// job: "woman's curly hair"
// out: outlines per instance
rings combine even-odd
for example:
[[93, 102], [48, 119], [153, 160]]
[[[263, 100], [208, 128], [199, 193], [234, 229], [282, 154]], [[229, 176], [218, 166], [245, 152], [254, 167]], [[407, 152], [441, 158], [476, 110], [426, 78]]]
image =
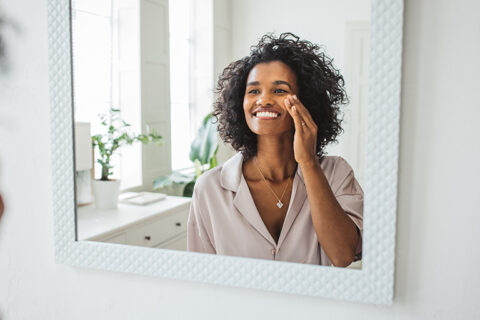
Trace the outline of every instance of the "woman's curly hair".
[[318, 159], [324, 154], [324, 147], [331, 142], [336, 141], [336, 137], [342, 132], [339, 106], [348, 101], [344, 86], [344, 79], [337, 69], [333, 67], [332, 60], [321, 51], [319, 46], [304, 40], [291, 33], [282, 33], [278, 38], [269, 33], [262, 37], [257, 45], [251, 47], [250, 55], [229, 64], [224, 70], [218, 81], [217, 91], [218, 97], [215, 103], [213, 114], [218, 122], [218, 131], [224, 142], [230, 143], [235, 150], [242, 151], [245, 160], [257, 154], [257, 135], [250, 130], [247, 124], [244, 113], [243, 104], [247, 78], [252, 68], [259, 63], [275, 61], [281, 61], [290, 67], [296, 75], [299, 99], [309, 111], [318, 128], [316, 150]]

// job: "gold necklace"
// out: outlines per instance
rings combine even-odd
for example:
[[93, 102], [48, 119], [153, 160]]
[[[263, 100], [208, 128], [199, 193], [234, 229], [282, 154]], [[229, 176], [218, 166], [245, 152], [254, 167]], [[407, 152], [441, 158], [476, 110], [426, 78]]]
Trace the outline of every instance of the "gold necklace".
[[[262, 176], [262, 177], [264, 181], [275, 196], [278, 200], [277, 204], [276, 204], [279, 209], [281, 209], [283, 206], [281, 199], [283, 199], [284, 194], [287, 189], [290, 182], [290, 179], [289, 179], [285, 188], [280, 199], [278, 197], [268, 183], [265, 178], [262, 172], [258, 166], [256, 161], [256, 157], [255, 156], [254, 161], [255, 165]], [[293, 175], [292, 176], [293, 178]]]

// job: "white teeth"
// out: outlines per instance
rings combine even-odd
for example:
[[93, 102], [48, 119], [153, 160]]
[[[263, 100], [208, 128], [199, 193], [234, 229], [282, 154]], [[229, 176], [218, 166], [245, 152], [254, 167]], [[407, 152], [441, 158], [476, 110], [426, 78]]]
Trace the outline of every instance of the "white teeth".
[[279, 116], [279, 114], [271, 112], [257, 112], [256, 117], [266, 117], [275, 118]]

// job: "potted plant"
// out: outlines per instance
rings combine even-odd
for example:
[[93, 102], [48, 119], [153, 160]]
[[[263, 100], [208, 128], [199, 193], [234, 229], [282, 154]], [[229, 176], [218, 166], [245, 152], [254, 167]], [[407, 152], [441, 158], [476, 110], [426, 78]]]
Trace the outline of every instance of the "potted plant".
[[98, 115], [102, 124], [106, 129], [106, 133], [96, 135], [92, 136], [92, 144], [94, 149], [98, 148], [99, 154], [99, 158], [95, 161], [101, 165], [101, 178], [97, 180], [92, 181], [92, 183], [96, 206], [103, 209], [114, 208], [117, 206], [120, 183], [121, 180], [111, 179], [112, 171], [111, 159], [115, 152], [121, 147], [127, 145], [131, 145], [135, 142], [140, 142], [144, 144], [155, 143], [162, 146], [162, 137], [153, 130], [147, 134], [141, 134], [137, 135], [129, 131], [130, 124], [121, 119], [119, 110], [111, 107], [109, 117], [103, 114]]
[[[156, 189], [167, 186], [173, 183], [185, 184], [183, 191], [183, 197], [192, 197], [194, 186], [196, 181], [201, 174], [217, 166], [217, 161], [216, 156], [218, 149], [218, 145], [217, 124], [212, 121], [213, 115], [209, 113], [204, 119], [195, 139], [191, 144], [189, 158], [194, 164], [195, 168], [195, 172], [190, 174], [185, 174], [178, 171], [173, 171], [170, 175], [158, 177], [154, 182], [153, 188]], [[208, 169], [204, 169], [208, 163]]]

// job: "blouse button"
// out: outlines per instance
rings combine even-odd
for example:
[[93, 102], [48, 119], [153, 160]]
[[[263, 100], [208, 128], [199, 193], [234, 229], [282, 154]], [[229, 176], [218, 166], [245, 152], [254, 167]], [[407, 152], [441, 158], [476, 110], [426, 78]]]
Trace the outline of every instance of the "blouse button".
[[274, 249], [272, 249], [271, 252], [272, 255], [275, 255], [276, 254], [276, 250]]

